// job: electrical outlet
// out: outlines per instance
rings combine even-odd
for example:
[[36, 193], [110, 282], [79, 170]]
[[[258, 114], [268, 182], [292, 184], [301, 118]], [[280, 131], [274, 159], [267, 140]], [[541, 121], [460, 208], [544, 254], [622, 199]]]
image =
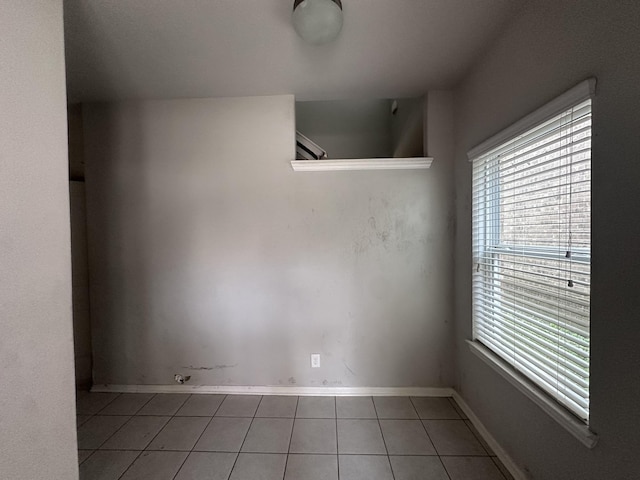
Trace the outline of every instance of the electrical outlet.
[[311, 368], [320, 368], [320, 354], [311, 354]]

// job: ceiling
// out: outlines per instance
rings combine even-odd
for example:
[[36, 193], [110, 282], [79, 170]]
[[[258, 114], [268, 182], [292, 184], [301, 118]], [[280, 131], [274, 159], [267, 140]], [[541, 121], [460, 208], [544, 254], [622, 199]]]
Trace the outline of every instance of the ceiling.
[[454, 86], [525, 0], [343, 0], [344, 28], [336, 41], [322, 46], [306, 45], [295, 33], [290, 22], [293, 0], [65, 0], [65, 31], [68, 97], [70, 102], [152, 98], [205, 97], [293, 94], [300, 100], [360, 98], [394, 98], [418, 96], [429, 90]]

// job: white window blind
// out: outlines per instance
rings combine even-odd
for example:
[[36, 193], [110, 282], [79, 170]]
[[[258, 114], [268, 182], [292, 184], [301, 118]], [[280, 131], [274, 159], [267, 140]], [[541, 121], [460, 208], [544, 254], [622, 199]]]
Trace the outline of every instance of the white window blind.
[[516, 134], [502, 133], [469, 153], [473, 165], [473, 312], [474, 340], [480, 342], [582, 420], [588, 423], [589, 407], [590, 276], [591, 98], [594, 84], [589, 82], [577, 92], [572, 91], [515, 125]]

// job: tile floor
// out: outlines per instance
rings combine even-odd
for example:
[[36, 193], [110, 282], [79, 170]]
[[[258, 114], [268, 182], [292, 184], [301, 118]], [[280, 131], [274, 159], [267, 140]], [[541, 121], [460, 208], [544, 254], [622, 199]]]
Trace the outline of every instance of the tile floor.
[[513, 479], [453, 400], [449, 398], [399, 397], [306, 397], [284, 396], [160, 394], [119, 394], [79, 392], [77, 401], [78, 443], [81, 480], [123, 480], [142, 479], [165, 480], [494, 480]]

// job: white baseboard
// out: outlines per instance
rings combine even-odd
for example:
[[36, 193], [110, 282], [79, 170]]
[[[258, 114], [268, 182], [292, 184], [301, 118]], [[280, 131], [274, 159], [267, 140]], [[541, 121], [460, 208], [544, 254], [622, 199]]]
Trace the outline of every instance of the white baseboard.
[[323, 396], [416, 396], [451, 397], [455, 391], [451, 388], [399, 387], [309, 387], [287, 386], [219, 386], [181, 385], [95, 385], [91, 388], [91, 392], [126, 393], [182, 393], [205, 394], [236, 394], [269, 395]]
[[454, 399], [489, 446], [514, 478], [516, 480], [527, 480], [528, 477], [522, 472], [516, 464], [490, 433], [471, 409], [458, 392], [454, 390], [452, 395]]

